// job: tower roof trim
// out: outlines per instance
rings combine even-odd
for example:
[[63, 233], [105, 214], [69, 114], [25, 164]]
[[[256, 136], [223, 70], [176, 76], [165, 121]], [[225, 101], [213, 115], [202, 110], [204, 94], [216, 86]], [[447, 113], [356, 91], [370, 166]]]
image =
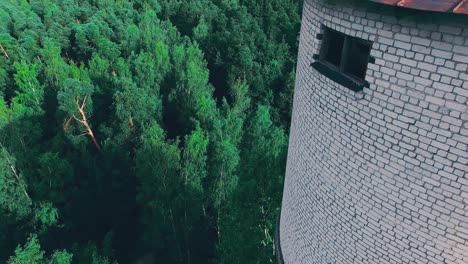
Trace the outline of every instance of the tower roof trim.
[[371, 1], [389, 5], [399, 6], [402, 7], [416, 9], [420, 10], [441, 12], [463, 14], [468, 14], [468, 0], [369, 0]]

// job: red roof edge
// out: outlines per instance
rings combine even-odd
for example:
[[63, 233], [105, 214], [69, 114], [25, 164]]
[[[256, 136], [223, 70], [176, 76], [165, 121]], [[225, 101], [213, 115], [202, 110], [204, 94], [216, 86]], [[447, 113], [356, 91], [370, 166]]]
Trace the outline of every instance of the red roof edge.
[[463, 14], [468, 14], [468, 0], [464, 0], [456, 6], [453, 11], [454, 13]]
[[371, 1], [383, 4], [396, 6], [415, 9], [427, 11], [443, 12], [450, 13], [464, 14], [468, 14], [468, 0], [369, 0]]

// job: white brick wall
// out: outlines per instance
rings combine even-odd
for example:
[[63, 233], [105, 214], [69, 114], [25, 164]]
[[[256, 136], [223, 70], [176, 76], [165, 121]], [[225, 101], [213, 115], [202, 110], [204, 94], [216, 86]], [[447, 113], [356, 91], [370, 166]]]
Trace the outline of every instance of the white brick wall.
[[[431, 22], [429, 13], [417, 12], [412, 17], [391, 15], [396, 9], [381, 6], [382, 10], [370, 9], [362, 0], [360, 5], [347, 1], [306, 0], [304, 5], [288, 159], [280, 226], [282, 251], [286, 263], [468, 263], [468, 101], [468, 16]], [[312, 68], [313, 54], [319, 53], [320, 41], [315, 38], [321, 28], [321, 24], [346, 34], [374, 41], [372, 53], [377, 63], [369, 65], [366, 79], [371, 85], [358, 94], [335, 83]]]

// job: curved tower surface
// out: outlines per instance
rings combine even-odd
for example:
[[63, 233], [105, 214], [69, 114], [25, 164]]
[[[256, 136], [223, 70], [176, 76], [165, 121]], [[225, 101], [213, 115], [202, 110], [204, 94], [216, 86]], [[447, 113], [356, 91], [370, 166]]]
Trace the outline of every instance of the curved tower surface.
[[468, 70], [468, 0], [425, 1], [424, 11], [386, 5], [390, 3], [398, 5], [402, 2], [417, 4], [418, 0], [375, 0], [384, 4], [362, 1], [305, 0], [303, 13], [287, 168], [279, 228], [281, 252], [286, 263], [468, 263]]

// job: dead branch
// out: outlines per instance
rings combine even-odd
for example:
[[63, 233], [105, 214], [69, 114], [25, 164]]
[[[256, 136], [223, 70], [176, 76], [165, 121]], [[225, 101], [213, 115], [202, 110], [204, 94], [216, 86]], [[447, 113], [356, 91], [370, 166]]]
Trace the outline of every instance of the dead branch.
[[87, 131], [86, 131], [82, 132], [82, 133], [78, 135], [78, 137], [88, 135]]
[[87, 96], [84, 96], [80, 106], [79, 102], [79, 98], [75, 98], [75, 101], [77, 105], [78, 111], [81, 117], [81, 119], [77, 118], [74, 114], [72, 117], [73, 118], [78, 122], [82, 124], [85, 128], [85, 132], [91, 139], [98, 150], [100, 152], [101, 148], [95, 137], [93, 132], [87, 120], [84, 110], [84, 108], [86, 105]]
[[68, 129], [70, 122], [71, 121], [73, 117], [69, 117], [68, 120], [67, 118], [65, 122], [64, 120], [64, 124], [63, 127], [65, 131]]
[[131, 115], [129, 119], [129, 124], [132, 132], [136, 131], [135, 130], [133, 121], [133, 117]]
[[3, 52], [6, 58], [10, 59], [9, 55], [8, 54], [2, 45], [0, 43], [0, 48]]
[[84, 124], [84, 121], [79, 119], [74, 115], [71, 117], [76, 120], [78, 122]]

